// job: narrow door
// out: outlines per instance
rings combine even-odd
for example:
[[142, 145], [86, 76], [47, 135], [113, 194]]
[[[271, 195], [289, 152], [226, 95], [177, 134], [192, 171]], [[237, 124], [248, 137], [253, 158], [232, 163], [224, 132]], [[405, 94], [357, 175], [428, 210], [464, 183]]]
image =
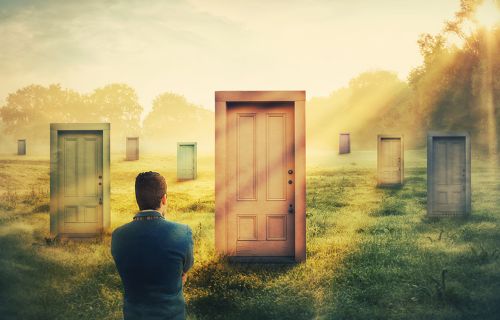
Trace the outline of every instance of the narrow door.
[[139, 139], [136, 137], [132, 138], [127, 138], [126, 151], [126, 159], [129, 160], [138, 160], [139, 158]]
[[196, 159], [195, 154], [195, 144], [178, 144], [178, 155], [177, 162], [178, 170], [177, 174], [179, 180], [191, 180], [196, 178], [195, 163]]
[[343, 154], [350, 153], [350, 135], [348, 134], [340, 134], [339, 139], [339, 154]]
[[401, 148], [401, 138], [381, 138], [379, 146], [379, 184], [400, 184], [401, 182], [402, 169]]
[[294, 256], [294, 212], [295, 208], [294, 193], [294, 114], [293, 103], [234, 103], [228, 105], [227, 128], [227, 194], [228, 250], [237, 256]]
[[103, 168], [102, 145], [102, 133], [92, 132], [73, 132], [58, 132], [58, 143], [58, 198], [59, 232], [65, 234], [93, 234], [100, 233], [102, 229], [102, 180]]
[[466, 156], [465, 137], [435, 137], [433, 145], [433, 181], [434, 183], [433, 208], [432, 212], [440, 214], [449, 215], [464, 214], [466, 209]]
[[18, 140], [18, 155], [26, 155], [26, 140]]

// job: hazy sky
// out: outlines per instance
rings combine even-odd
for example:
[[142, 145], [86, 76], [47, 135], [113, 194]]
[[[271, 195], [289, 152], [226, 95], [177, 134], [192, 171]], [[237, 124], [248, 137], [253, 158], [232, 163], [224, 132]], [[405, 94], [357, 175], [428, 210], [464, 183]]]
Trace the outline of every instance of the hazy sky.
[[442, 28], [444, 19], [450, 19], [459, 6], [459, 0], [312, 0], [308, 1], [278, 0], [257, 1], [219, 0], [104, 1], [100, 0], [70, 1], [0, 0], [0, 101], [18, 88], [34, 83], [43, 84], [58, 83], [81, 92], [87, 92], [112, 82], [126, 82], [135, 88], [144, 107], [148, 111], [153, 98], [161, 92], [170, 91], [185, 95], [188, 100], [213, 109], [214, 90], [307, 90], [308, 97], [328, 94], [335, 89], [347, 84], [349, 79], [366, 70], [381, 69], [395, 70], [403, 80], [411, 68], [419, 64], [421, 60], [416, 42], [420, 33], [436, 33]]

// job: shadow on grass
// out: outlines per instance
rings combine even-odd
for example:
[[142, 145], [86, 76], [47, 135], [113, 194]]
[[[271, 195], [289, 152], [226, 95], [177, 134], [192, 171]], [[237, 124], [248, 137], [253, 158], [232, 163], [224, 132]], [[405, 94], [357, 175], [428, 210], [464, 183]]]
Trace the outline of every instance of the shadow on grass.
[[38, 253], [43, 241], [33, 243], [33, 239], [29, 233], [6, 234], [0, 238], [0, 309], [2, 319], [103, 319], [120, 318], [121, 298], [119, 277], [118, 279], [112, 262], [90, 266], [79, 265], [70, 261], [57, 261], [46, 258]]
[[[422, 319], [500, 319], [500, 306], [498, 298], [500, 294], [500, 232], [498, 232], [498, 218], [490, 211], [481, 209], [466, 218], [429, 218], [424, 215], [426, 211], [425, 205], [416, 199], [401, 196], [408, 192], [404, 189], [417, 190], [425, 188], [424, 181], [414, 181], [401, 190], [384, 190], [384, 198], [372, 213], [378, 213], [380, 220], [371, 228], [357, 230], [363, 239], [358, 250], [346, 257], [343, 268], [335, 277], [332, 288], [332, 300], [336, 302], [325, 309], [324, 318], [339, 319], [399, 319], [403, 318]], [[397, 204], [416, 207], [400, 216], [392, 214]]]
[[314, 317], [314, 299], [309, 293], [298, 291], [291, 286], [287, 287], [274, 284], [276, 280], [298, 266], [293, 264], [259, 264], [231, 263], [227, 258], [207, 262], [195, 268], [191, 273], [185, 290], [191, 298], [188, 298], [188, 314], [198, 319], [309, 319]]

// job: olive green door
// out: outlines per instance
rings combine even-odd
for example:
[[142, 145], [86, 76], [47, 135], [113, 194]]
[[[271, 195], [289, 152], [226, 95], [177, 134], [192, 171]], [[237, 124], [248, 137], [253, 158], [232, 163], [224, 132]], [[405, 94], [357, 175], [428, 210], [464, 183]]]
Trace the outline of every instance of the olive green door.
[[18, 140], [18, 155], [26, 155], [26, 140], [22, 139], [24, 140]]
[[101, 233], [103, 224], [103, 208], [102, 204], [103, 194], [102, 178], [103, 174], [102, 132], [96, 131], [59, 131], [58, 136], [58, 162], [57, 166], [58, 200], [58, 229], [61, 234], [76, 234], [80, 235]]
[[196, 149], [197, 143], [179, 143], [177, 153], [177, 176], [178, 180], [189, 180], [196, 179], [197, 172], [196, 165], [197, 160], [196, 157]]

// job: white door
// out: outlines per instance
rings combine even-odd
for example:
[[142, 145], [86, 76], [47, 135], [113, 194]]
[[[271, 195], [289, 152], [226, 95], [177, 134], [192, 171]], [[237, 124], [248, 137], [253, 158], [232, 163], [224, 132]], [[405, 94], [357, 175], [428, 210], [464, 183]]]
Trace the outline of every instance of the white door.
[[189, 180], [196, 179], [196, 144], [193, 143], [189, 144], [178, 144], [177, 167], [177, 172], [178, 180]]
[[466, 210], [466, 152], [465, 137], [435, 137], [433, 144], [433, 180], [434, 184], [433, 188], [434, 192], [433, 197], [433, 213], [437, 213], [449, 215], [464, 214]]
[[401, 184], [402, 168], [402, 161], [401, 156], [402, 152], [401, 148], [402, 148], [401, 138], [380, 138], [378, 163], [379, 173], [379, 184]]

